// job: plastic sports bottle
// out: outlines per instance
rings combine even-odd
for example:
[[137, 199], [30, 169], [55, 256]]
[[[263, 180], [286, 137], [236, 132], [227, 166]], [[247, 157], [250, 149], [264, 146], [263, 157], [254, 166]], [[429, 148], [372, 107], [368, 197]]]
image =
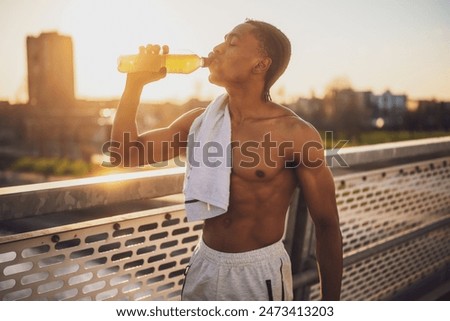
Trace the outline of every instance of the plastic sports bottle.
[[166, 67], [168, 73], [172, 73], [189, 74], [201, 67], [208, 67], [208, 58], [201, 57], [195, 54], [164, 54], [162, 55], [154, 55], [150, 56], [142, 55], [128, 55], [120, 56], [118, 60], [118, 71], [125, 73], [130, 73], [144, 71], [158, 72], [162, 67]]

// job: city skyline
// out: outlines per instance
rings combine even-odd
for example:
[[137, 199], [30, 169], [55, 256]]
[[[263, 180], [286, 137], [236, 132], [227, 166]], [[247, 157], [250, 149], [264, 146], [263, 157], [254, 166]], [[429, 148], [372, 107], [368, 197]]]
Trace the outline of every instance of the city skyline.
[[[0, 19], [5, 22], [0, 29], [4, 36], [0, 46], [2, 57], [0, 61], [0, 100], [8, 100], [13, 103], [24, 102], [28, 99], [25, 40], [27, 36], [38, 36], [43, 32], [55, 31], [74, 40], [75, 94], [78, 99], [112, 99], [120, 97], [126, 77], [115, 70], [118, 55], [136, 52], [138, 46], [147, 42], [166, 43], [176, 52], [192, 52], [205, 55], [236, 25], [250, 18], [271, 22], [287, 34], [294, 46], [290, 65], [273, 90], [274, 98], [290, 100], [315, 93], [319, 96], [323, 95], [328, 85], [338, 76], [349, 79], [353, 88], [381, 93], [388, 89], [397, 94], [404, 94], [416, 99], [450, 100], [450, 20], [450, 3], [443, 1], [383, 1], [367, 4], [348, 0], [337, 3], [323, 0], [312, 3], [304, 1], [230, 1], [215, 15], [219, 1], [134, 1], [129, 3], [122, 1], [106, 1], [4, 0], [0, 5]], [[208, 70], [201, 70], [189, 75], [169, 75], [165, 80], [151, 85], [143, 94], [143, 101], [184, 101], [195, 96], [201, 99], [210, 99], [224, 90], [208, 83]]]

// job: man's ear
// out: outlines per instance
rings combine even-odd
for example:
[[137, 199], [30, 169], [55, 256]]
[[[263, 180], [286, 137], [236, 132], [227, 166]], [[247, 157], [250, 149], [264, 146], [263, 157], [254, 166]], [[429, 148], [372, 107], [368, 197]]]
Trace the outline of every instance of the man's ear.
[[266, 58], [263, 58], [254, 66], [253, 71], [256, 73], [261, 73], [265, 72], [270, 68], [272, 61], [272, 59], [268, 57], [264, 57]]

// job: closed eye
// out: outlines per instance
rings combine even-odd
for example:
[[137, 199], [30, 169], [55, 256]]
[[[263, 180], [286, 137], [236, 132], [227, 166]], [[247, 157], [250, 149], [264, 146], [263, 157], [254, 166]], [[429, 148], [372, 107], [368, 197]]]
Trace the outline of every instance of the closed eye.
[[231, 33], [226, 35], [225, 35], [224, 39], [226, 43], [230, 46], [236, 46], [238, 44], [239, 36], [235, 33]]

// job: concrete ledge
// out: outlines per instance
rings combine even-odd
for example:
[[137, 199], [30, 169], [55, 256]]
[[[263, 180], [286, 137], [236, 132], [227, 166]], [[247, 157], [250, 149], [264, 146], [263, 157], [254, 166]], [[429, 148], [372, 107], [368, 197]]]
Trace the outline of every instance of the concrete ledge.
[[0, 220], [6, 220], [15, 219], [60, 212], [83, 209], [137, 200], [149, 199], [169, 195], [181, 193], [184, 177], [184, 168], [167, 169], [120, 174], [55, 182], [0, 188]]
[[444, 137], [430, 138], [398, 142], [378, 144], [354, 147], [350, 147], [334, 150], [332, 149], [326, 150], [326, 158], [328, 166], [337, 167], [346, 167], [339, 161], [344, 161], [346, 165], [350, 166], [369, 164], [379, 162], [392, 161], [414, 157], [415, 158], [428, 155], [442, 154], [440, 153], [450, 154], [450, 136]]

